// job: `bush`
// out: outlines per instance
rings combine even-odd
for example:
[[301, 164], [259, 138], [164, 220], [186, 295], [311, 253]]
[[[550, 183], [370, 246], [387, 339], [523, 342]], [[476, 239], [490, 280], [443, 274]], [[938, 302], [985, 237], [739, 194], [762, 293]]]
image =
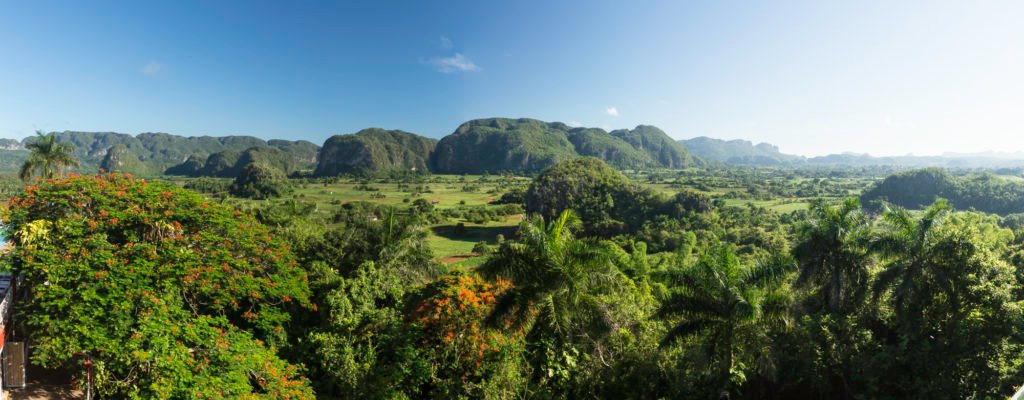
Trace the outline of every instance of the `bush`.
[[480, 255], [484, 255], [489, 253], [493, 250], [492, 247], [485, 242], [482, 241], [475, 244], [471, 251], [476, 254]]
[[290, 310], [311, 308], [306, 277], [284, 245], [270, 236], [268, 229], [241, 212], [209, 202], [195, 193], [167, 184], [146, 182], [127, 175], [111, 174], [92, 177], [74, 176], [38, 186], [28, 185], [22, 195], [9, 199], [4, 231], [14, 245], [7, 260], [21, 279], [25, 297], [15, 306], [34, 342], [33, 363], [48, 368], [79, 368], [82, 357], [93, 361], [95, 391], [104, 398], [238, 398], [260, 393], [276, 397], [313, 398], [308, 382], [298, 374], [298, 369], [279, 358], [274, 349], [289, 345], [283, 329], [290, 319]]

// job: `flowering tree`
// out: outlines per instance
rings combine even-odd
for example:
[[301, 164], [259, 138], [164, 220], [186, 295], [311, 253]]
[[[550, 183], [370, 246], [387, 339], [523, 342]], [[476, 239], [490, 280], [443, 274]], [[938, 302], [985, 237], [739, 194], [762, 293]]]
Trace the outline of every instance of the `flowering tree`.
[[487, 326], [484, 321], [495, 306], [496, 298], [510, 288], [510, 282], [500, 279], [490, 283], [474, 275], [459, 272], [441, 278], [425, 287], [409, 318], [411, 326], [418, 327], [422, 334], [419, 346], [424, 350], [432, 371], [433, 380], [439, 387], [435, 389], [435, 397], [479, 396], [482, 382], [495, 372], [502, 361], [521, 348], [522, 330], [496, 329]]
[[276, 356], [277, 347], [287, 344], [284, 327], [292, 310], [311, 307], [306, 277], [286, 248], [270, 236], [266, 228], [238, 211], [208, 202], [200, 196], [168, 184], [150, 183], [127, 175], [111, 174], [92, 176], [73, 176], [26, 187], [22, 195], [10, 199], [3, 220], [14, 247], [6, 261], [23, 280], [23, 296], [16, 305], [16, 314], [35, 344], [31, 361], [46, 367], [69, 367], [89, 359], [93, 363], [95, 391], [103, 397], [126, 398], [313, 398], [308, 384], [295, 367]]

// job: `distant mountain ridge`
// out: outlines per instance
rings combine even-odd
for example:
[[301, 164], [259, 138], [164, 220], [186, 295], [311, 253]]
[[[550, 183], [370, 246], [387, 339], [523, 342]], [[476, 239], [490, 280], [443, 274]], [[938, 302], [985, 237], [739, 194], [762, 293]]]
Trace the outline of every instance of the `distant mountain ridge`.
[[[182, 136], [164, 133], [142, 133], [135, 136], [116, 132], [57, 131], [57, 141], [75, 145], [74, 155], [81, 163], [80, 171], [85, 172], [99, 168], [151, 176], [160, 175], [235, 177], [250, 164], [255, 163], [286, 175], [298, 172], [320, 176], [347, 174], [373, 174], [391, 171], [409, 171], [460, 174], [500, 173], [536, 173], [562, 160], [584, 156], [596, 157], [619, 169], [662, 168], [681, 168], [717, 163], [733, 165], [806, 167], [875, 166], [970, 168], [1001, 168], [1024, 167], [1024, 152], [948, 153], [938, 156], [902, 156], [876, 157], [865, 154], [847, 153], [810, 157], [783, 153], [773, 144], [699, 137], [677, 141], [660, 129], [650, 125], [639, 125], [632, 129], [604, 130], [525, 118], [484, 118], [467, 121], [439, 140], [404, 131], [369, 128], [355, 133], [331, 136], [322, 147], [305, 140], [266, 140], [251, 136]], [[30, 137], [22, 140], [0, 139], [0, 171], [14, 172], [27, 156], [26, 145], [37, 139]]]
[[755, 144], [746, 140], [725, 140], [706, 137], [697, 137], [690, 139], [678, 140], [695, 156], [705, 160], [720, 162], [732, 165], [763, 166], [883, 166], [967, 168], [999, 168], [1024, 166], [1024, 152], [1010, 153], [987, 152], [981, 153], [946, 153], [940, 156], [916, 156], [912, 155], [875, 157], [868, 154], [848, 153], [833, 154], [811, 157], [782, 153], [777, 146], [766, 143]]
[[738, 139], [732, 140], [715, 139], [703, 136], [679, 141], [694, 155], [703, 159], [738, 165], [783, 165], [803, 162], [805, 157], [781, 153], [777, 146], [765, 143], [754, 144], [750, 141]]
[[[64, 131], [56, 133], [57, 141], [74, 145], [75, 149], [73, 154], [79, 161], [83, 170], [98, 168], [139, 174], [154, 175], [163, 173], [166, 169], [175, 167], [191, 159], [204, 159], [207, 155], [225, 152], [241, 152], [253, 148], [273, 148], [285, 153], [298, 166], [312, 167], [320, 147], [308, 141], [266, 140], [250, 136], [191, 136], [187, 137], [163, 133], [144, 133], [134, 136], [127, 134], [112, 132], [92, 132]], [[37, 138], [33, 136], [17, 142], [21, 147], [15, 147], [15, 141], [8, 139], [0, 144], [5, 148], [15, 148], [22, 149]], [[25, 150], [6, 150], [9, 151], [22, 152]]]

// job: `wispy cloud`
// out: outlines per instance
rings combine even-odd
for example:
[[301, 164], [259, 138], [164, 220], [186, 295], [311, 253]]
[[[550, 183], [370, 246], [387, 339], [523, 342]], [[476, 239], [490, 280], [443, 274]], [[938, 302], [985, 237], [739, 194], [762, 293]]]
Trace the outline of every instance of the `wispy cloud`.
[[608, 107], [605, 111], [607, 115], [614, 117], [618, 117], [619, 116], [619, 112], [616, 107]]
[[147, 77], [155, 77], [160, 75], [163, 71], [165, 67], [164, 65], [155, 61], [151, 61], [140, 69], [141, 74]]
[[473, 60], [461, 53], [455, 50], [456, 48], [454, 43], [447, 35], [441, 35], [438, 42], [442, 55], [436, 56], [423, 62], [432, 66], [437, 71], [446, 74], [477, 71], [481, 69]]
[[428, 61], [428, 63], [434, 66], [435, 70], [444, 73], [471, 72], [481, 69], [472, 60], [460, 53], [455, 53], [454, 55], [446, 57], [436, 57]]

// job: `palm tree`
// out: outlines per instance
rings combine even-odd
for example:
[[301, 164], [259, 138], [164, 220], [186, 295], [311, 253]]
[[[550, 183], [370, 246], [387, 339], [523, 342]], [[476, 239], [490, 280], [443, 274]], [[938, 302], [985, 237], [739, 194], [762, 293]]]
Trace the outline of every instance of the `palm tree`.
[[543, 335], [560, 341], [578, 334], [592, 338], [607, 334], [613, 327], [608, 310], [598, 297], [601, 290], [614, 284], [614, 277], [619, 274], [601, 245], [592, 241], [578, 239], [573, 236], [572, 229], [579, 221], [572, 212], [567, 210], [548, 224], [536, 216], [522, 222], [517, 233], [517, 240], [504, 242], [478, 270], [484, 277], [509, 279], [515, 286], [498, 298], [489, 322], [495, 325], [517, 329], [529, 327], [531, 335]]
[[31, 152], [28, 158], [19, 171], [19, 177], [24, 181], [28, 181], [39, 171], [39, 176], [45, 179], [55, 178], [61, 176], [66, 168], [79, 166], [78, 162], [72, 155], [75, 146], [67, 143], [57, 143], [55, 133], [45, 134], [41, 131], [36, 131], [36, 140], [25, 145]]
[[743, 360], [754, 360], [763, 371], [769, 369], [770, 339], [768, 335], [770, 329], [786, 323], [786, 312], [789, 302], [788, 296], [780, 287], [788, 272], [795, 270], [795, 262], [789, 256], [774, 256], [752, 266], [742, 266], [732, 245], [716, 244], [702, 254], [694, 265], [678, 268], [662, 275], [676, 287], [670, 298], [663, 302], [656, 315], [661, 318], [681, 318], [668, 332], [662, 342], [662, 346], [667, 346], [681, 339], [695, 336], [700, 338], [701, 348], [717, 365], [722, 397], [728, 397], [731, 391], [732, 372], [744, 367], [736, 362]]
[[870, 259], [865, 245], [870, 235], [870, 228], [868, 220], [862, 212], [858, 198], [850, 197], [838, 206], [830, 206], [820, 200], [812, 203], [809, 210], [810, 216], [806, 223], [800, 226], [798, 234], [801, 240], [793, 249], [793, 253], [799, 263], [800, 270], [796, 283], [804, 287], [813, 286], [827, 305], [829, 311], [833, 313], [841, 312], [845, 314], [862, 302], [867, 292], [869, 274], [868, 270]]
[[875, 301], [891, 289], [897, 317], [900, 321], [913, 325], [919, 320], [917, 311], [926, 304], [938, 290], [945, 294], [951, 303], [957, 303], [957, 294], [950, 275], [957, 267], [950, 264], [961, 258], [961, 246], [970, 244], [955, 240], [944, 240], [939, 229], [944, 218], [952, 208], [946, 200], [939, 199], [923, 212], [917, 219], [904, 209], [889, 210], [883, 214], [883, 222], [889, 227], [872, 240], [871, 249], [887, 261], [885, 267], [876, 277], [873, 287]]

